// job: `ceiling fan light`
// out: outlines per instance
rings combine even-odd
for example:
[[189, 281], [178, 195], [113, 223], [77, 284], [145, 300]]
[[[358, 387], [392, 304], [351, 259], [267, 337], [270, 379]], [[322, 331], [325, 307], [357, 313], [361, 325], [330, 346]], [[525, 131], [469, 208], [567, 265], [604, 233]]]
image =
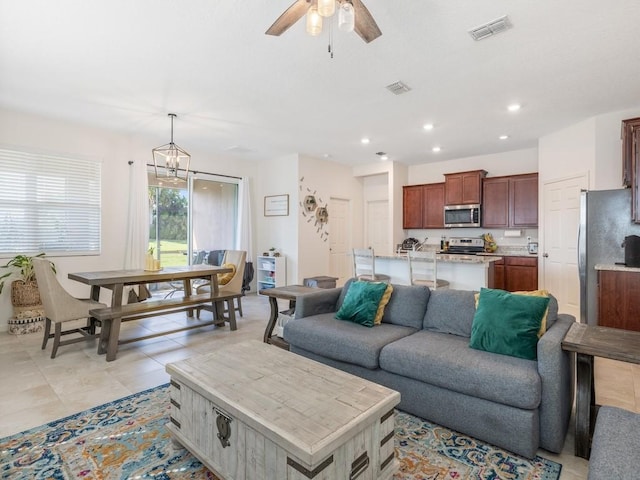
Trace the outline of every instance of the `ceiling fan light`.
[[318, 14], [324, 17], [330, 17], [334, 15], [335, 11], [335, 0], [318, 0], [317, 5]]
[[322, 18], [318, 12], [316, 5], [310, 7], [307, 13], [306, 24], [306, 30], [309, 35], [314, 36], [318, 36], [322, 31]]
[[355, 23], [355, 14], [353, 5], [348, 1], [344, 0], [341, 4], [339, 8], [338, 26], [341, 31], [350, 32], [354, 31]]

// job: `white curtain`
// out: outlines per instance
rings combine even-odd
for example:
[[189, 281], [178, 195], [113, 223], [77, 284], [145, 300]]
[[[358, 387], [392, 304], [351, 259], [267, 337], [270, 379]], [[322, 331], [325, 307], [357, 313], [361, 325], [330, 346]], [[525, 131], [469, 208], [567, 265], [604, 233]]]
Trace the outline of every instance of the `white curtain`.
[[251, 262], [253, 258], [252, 249], [252, 236], [251, 221], [252, 217], [251, 210], [251, 199], [249, 179], [248, 177], [242, 177], [239, 187], [239, 196], [238, 221], [237, 226], [238, 230], [236, 238], [237, 248], [235, 249], [247, 251], [247, 262]]
[[[130, 164], [129, 177], [129, 195], [124, 264], [124, 269], [143, 269], [145, 265], [145, 259], [149, 243], [149, 214], [147, 169], [145, 161], [137, 160]], [[141, 300], [146, 298], [146, 287], [136, 294]], [[124, 296], [125, 304], [129, 296], [129, 289], [125, 289]]]

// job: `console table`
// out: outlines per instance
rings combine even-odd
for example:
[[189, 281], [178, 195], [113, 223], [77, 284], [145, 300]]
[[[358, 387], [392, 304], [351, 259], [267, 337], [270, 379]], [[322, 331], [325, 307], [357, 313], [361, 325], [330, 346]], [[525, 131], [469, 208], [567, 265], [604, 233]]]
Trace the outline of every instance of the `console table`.
[[289, 300], [289, 305], [290, 309], [294, 309], [298, 297], [302, 295], [318, 291], [318, 288], [298, 285], [287, 286], [263, 289], [258, 292], [261, 294], [269, 297], [270, 309], [270, 318], [264, 333], [263, 342], [271, 344], [287, 350], [289, 349], [289, 344], [282, 339], [272, 335], [278, 318], [278, 299]]
[[591, 438], [597, 412], [597, 407], [595, 403], [594, 372], [593, 365], [595, 356], [631, 363], [640, 364], [640, 332], [574, 323], [567, 333], [562, 343], [563, 350], [577, 353], [577, 384], [575, 456], [589, 459]]

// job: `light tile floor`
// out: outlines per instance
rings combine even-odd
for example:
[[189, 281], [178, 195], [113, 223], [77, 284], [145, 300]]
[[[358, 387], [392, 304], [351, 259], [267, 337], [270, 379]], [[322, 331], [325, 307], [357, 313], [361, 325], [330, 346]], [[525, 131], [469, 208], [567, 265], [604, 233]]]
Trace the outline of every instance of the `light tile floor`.
[[[238, 319], [238, 331], [230, 332], [228, 327], [207, 327], [120, 346], [116, 361], [107, 363], [103, 357], [96, 354], [96, 341], [60, 347], [56, 359], [49, 359], [51, 342], [45, 351], [40, 349], [41, 333], [16, 336], [0, 332], [0, 438], [169, 381], [164, 369], [165, 364], [211, 351], [220, 345], [253, 339], [261, 340], [269, 313], [268, 299], [251, 294], [242, 299], [244, 317]], [[596, 380], [597, 402], [640, 412], [640, 366], [600, 359], [596, 359]], [[561, 480], [586, 480], [588, 462], [573, 455], [574, 442], [573, 419], [563, 451], [558, 455], [542, 450], [540, 455], [563, 464]], [[123, 325], [122, 337], [169, 329], [185, 322], [184, 313], [142, 320]], [[210, 312], [202, 312], [203, 318], [209, 318]]]

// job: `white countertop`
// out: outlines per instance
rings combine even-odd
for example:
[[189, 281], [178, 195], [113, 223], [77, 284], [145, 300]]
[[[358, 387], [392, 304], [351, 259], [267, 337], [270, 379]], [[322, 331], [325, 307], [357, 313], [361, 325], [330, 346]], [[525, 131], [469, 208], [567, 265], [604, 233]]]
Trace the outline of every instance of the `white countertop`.
[[[501, 256], [479, 255], [449, 254], [437, 254], [437, 258], [438, 262], [449, 263], [485, 264], [500, 260]], [[398, 260], [407, 261], [407, 255], [376, 255], [376, 258], [383, 259]]]
[[595, 264], [595, 270], [618, 271], [640, 273], [640, 268], [632, 267], [628, 267], [624, 265], [612, 264]]

